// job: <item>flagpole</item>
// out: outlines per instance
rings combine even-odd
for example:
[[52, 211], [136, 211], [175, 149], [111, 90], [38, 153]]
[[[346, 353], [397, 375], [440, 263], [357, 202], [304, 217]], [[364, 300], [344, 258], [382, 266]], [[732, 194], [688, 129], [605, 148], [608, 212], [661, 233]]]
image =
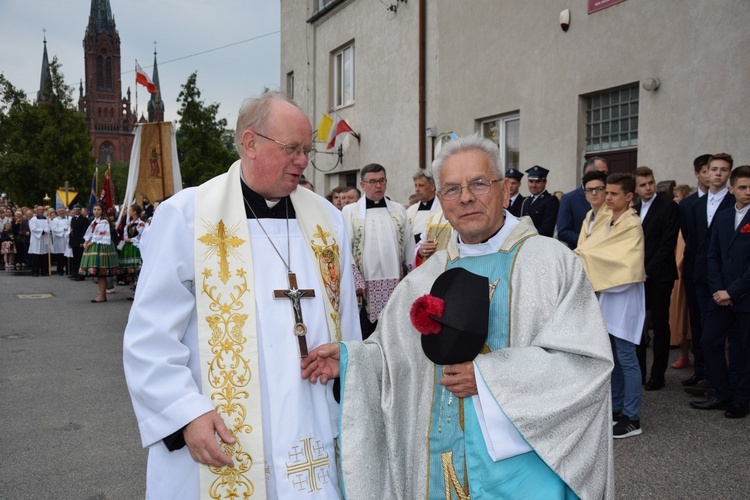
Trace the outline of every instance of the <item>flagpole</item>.
[[137, 69], [137, 58], [136, 60], [135, 75], [136, 79], [135, 86], [135, 98], [136, 96], [135, 103], [135, 110], [136, 115], [135, 117], [137, 123], [139, 119], [138, 116], [138, 94], [137, 90], [138, 86], [137, 77], [138, 74]]

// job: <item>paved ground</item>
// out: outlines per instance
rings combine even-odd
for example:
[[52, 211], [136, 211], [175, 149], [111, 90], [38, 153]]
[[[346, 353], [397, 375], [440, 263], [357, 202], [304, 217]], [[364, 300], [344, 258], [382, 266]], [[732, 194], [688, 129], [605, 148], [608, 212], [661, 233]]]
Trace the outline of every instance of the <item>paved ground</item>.
[[[127, 287], [119, 287], [106, 304], [90, 304], [96, 293], [96, 285], [90, 281], [76, 282], [58, 276], [33, 278], [28, 273], [0, 273], [0, 423], [0, 500], [53, 500], [122, 500], [144, 498], [145, 460], [122, 372], [121, 349], [122, 335], [131, 303], [125, 299], [132, 294]], [[701, 412], [687, 408], [691, 398], [680, 389], [679, 380], [689, 374], [669, 368], [666, 389], [644, 395], [641, 436], [615, 441], [617, 495], [619, 499], [670, 499], [701, 498], [742, 499], [750, 497], [750, 419], [726, 420], [720, 412]], [[51, 294], [46, 298], [35, 298], [37, 294]]]

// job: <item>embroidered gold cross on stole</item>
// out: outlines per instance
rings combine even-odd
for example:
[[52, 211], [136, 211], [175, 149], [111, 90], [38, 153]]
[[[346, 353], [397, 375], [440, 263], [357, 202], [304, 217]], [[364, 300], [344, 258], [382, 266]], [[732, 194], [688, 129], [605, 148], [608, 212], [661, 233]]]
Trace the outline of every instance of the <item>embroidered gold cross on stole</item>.
[[274, 290], [274, 298], [288, 298], [291, 302], [293, 310], [295, 324], [293, 328], [293, 333], [297, 336], [301, 358], [306, 358], [308, 354], [305, 336], [307, 332], [307, 328], [303, 321], [300, 300], [303, 298], [312, 298], [316, 296], [313, 289], [299, 289], [297, 283], [296, 274], [288, 272], [289, 289], [285, 290]]

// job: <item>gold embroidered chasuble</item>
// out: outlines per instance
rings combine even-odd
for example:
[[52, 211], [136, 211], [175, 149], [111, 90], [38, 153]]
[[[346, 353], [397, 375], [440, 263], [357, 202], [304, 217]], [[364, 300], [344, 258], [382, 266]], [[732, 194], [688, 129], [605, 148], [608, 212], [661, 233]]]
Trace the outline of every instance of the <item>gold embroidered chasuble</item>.
[[[200, 467], [201, 497], [213, 499], [234, 498], [265, 498], [266, 473], [263, 441], [258, 336], [256, 319], [253, 262], [249, 231], [240, 184], [241, 164], [237, 160], [226, 174], [216, 177], [198, 188], [197, 198], [204, 208], [195, 214], [195, 266], [199, 351], [203, 394], [215, 404], [215, 409], [237, 440], [234, 445], [223, 444], [224, 452], [235, 462], [233, 467]], [[297, 189], [291, 196], [301, 230], [305, 237], [311, 257], [318, 267], [316, 274], [321, 288], [325, 293], [323, 299], [331, 342], [342, 339], [339, 310], [341, 268], [338, 242], [330, 236], [334, 234], [331, 218], [314, 194], [304, 189]], [[262, 294], [270, 294], [269, 290], [258, 290]]]

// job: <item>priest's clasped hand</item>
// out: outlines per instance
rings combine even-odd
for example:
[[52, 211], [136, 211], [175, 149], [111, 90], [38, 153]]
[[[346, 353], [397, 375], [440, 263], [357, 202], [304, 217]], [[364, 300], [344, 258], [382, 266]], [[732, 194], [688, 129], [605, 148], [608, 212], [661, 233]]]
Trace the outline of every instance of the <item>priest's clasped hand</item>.
[[473, 362], [460, 363], [462, 364], [448, 365], [443, 366], [443, 377], [437, 381], [453, 394], [458, 397], [464, 398], [478, 394], [474, 369]]
[[226, 426], [217, 412], [212, 410], [191, 421], [185, 428], [183, 432], [184, 438], [192, 458], [199, 463], [211, 466], [234, 466], [233, 461], [224, 453], [216, 439], [216, 433], [224, 443], [233, 444], [236, 440]]
[[313, 383], [319, 380], [323, 384], [327, 383], [331, 379], [339, 377], [340, 344], [336, 343], [329, 343], [312, 350], [307, 357], [302, 359], [301, 365], [302, 369], [302, 379], [308, 379]]

